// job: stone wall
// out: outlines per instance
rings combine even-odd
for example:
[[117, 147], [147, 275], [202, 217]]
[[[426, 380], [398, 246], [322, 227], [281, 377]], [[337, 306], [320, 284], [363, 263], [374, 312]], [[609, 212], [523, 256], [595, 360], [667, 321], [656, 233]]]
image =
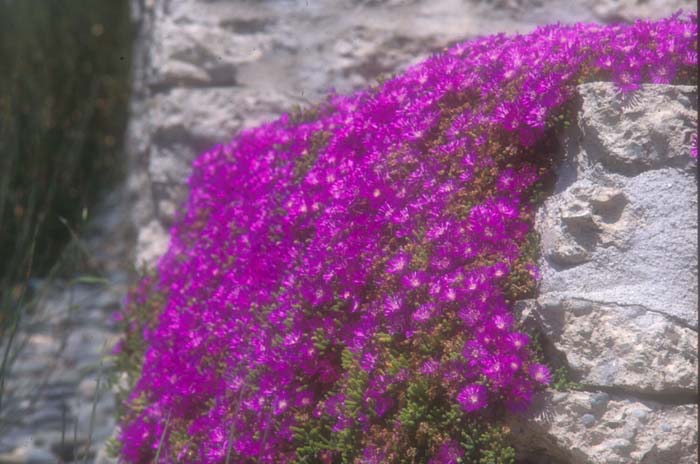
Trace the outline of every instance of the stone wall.
[[627, 101], [621, 100], [610, 83], [592, 83], [579, 86], [581, 105], [576, 124], [561, 137], [564, 159], [558, 169], [555, 190], [538, 211], [536, 228], [541, 236], [541, 279], [538, 300], [520, 302], [521, 315], [527, 325], [539, 331], [579, 385], [577, 391], [546, 391], [526, 418], [515, 418], [512, 425], [524, 456], [551, 456], [557, 463], [697, 463], [698, 323], [698, 247], [697, 162], [690, 157], [691, 135], [697, 131], [697, 86], [645, 85]]
[[342, 94], [369, 84], [382, 74], [397, 72], [454, 42], [500, 32], [525, 33], [544, 23], [585, 21], [606, 22], [667, 16], [680, 8], [696, 8], [690, 0], [579, 0], [354, 0], [132, 0], [138, 35], [135, 51], [134, 89], [128, 147], [131, 164], [129, 186], [133, 203], [132, 218], [138, 234], [137, 263], [152, 265], [167, 247], [168, 230], [179, 204], [187, 197], [186, 181], [191, 161], [201, 152], [216, 143], [228, 141], [238, 130], [278, 117], [294, 107], [319, 101], [332, 87]]

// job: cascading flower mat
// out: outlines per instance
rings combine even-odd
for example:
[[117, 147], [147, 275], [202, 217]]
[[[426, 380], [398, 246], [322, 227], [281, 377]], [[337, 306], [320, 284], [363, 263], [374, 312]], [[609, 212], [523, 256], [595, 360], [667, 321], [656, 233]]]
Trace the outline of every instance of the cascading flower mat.
[[243, 132], [227, 144], [216, 146], [195, 160], [189, 200], [172, 230], [170, 247], [157, 269], [132, 296], [124, 315], [129, 329], [120, 355], [140, 371], [121, 420], [122, 458], [128, 462], [267, 463], [302, 462], [456, 462], [475, 453], [463, 431], [472, 426], [527, 407], [536, 388], [550, 382], [550, 372], [532, 353], [529, 336], [518, 328], [510, 308], [512, 301], [532, 293], [536, 275], [532, 243], [533, 195], [547, 166], [553, 130], [564, 124], [577, 83], [613, 79], [626, 94], [642, 83], [696, 83], [697, 52], [696, 13], [609, 27], [587, 24], [545, 26], [528, 35], [508, 36], [501, 34], [461, 43], [372, 88], [347, 96], [333, 95], [316, 107]]

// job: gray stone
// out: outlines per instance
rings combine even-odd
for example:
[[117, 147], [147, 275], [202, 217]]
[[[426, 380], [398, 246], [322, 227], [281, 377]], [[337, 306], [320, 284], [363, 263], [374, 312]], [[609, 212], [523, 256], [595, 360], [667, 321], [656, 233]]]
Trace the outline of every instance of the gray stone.
[[[645, 85], [634, 96], [634, 118], [614, 105], [612, 84], [593, 83], [579, 86], [583, 104], [578, 129], [567, 133], [563, 144], [567, 149], [555, 192], [537, 213], [537, 228], [542, 237], [543, 260], [539, 302], [541, 327], [554, 346], [566, 355], [568, 363], [582, 383], [594, 386], [621, 387], [631, 391], [651, 393], [697, 393], [697, 184], [690, 166], [688, 129], [697, 124], [689, 115], [695, 111], [696, 95], [694, 87]], [[636, 158], [619, 155], [618, 164], [610, 162], [612, 154], [631, 139], [648, 137], [649, 130], [656, 130], [657, 152]], [[659, 113], [670, 129], [667, 135], [658, 124]], [[567, 252], [574, 249], [583, 250], [580, 261]], [[626, 130], [630, 139], [617, 137]], [[622, 175], [611, 170], [629, 170]], [[664, 163], [676, 164], [670, 169]]]
[[[555, 193], [538, 212], [537, 227], [541, 235], [544, 259], [541, 293], [561, 300], [584, 299], [592, 302], [636, 305], [697, 331], [697, 185], [694, 160], [690, 156], [690, 135], [697, 127], [696, 115], [697, 95], [694, 86], [645, 85], [633, 95], [634, 109], [630, 114], [612, 104], [614, 92], [612, 84], [592, 83], [579, 86], [583, 102], [578, 127], [569, 131], [563, 141], [568, 156], [560, 171]], [[633, 156], [629, 144], [648, 147]]]
[[48, 374], [47, 383], [55, 384], [72, 385], [73, 387], [73, 391], [75, 391], [75, 387], [79, 382], [81, 378], [81, 374], [77, 369], [73, 369], [69, 367], [73, 364], [69, 362], [67, 367], [64, 362], [60, 368], [55, 369]]
[[[581, 179], [567, 189], [549, 198], [538, 214], [538, 230], [543, 235], [542, 248], [545, 259], [541, 292], [564, 299], [582, 298], [596, 303], [614, 302], [639, 306], [682, 322], [697, 331], [697, 289], [696, 268], [697, 240], [695, 232], [697, 221], [697, 184], [692, 175], [672, 169], [659, 169], [628, 178], [611, 174], [599, 179]], [[592, 217], [598, 227], [594, 229], [572, 225], [561, 217], [561, 210], [568, 204], [572, 190], [586, 191], [591, 196], [599, 190], [594, 183], [616, 183], [624, 190], [629, 202], [623, 210], [605, 219], [604, 212]], [[584, 251], [585, 260], [566, 261], [567, 252], [561, 252], [561, 244]], [[558, 242], [548, 238], [556, 235]]]
[[118, 464], [118, 459], [109, 456], [105, 448], [100, 448], [97, 453], [95, 460], [95, 464]]
[[59, 409], [54, 408], [50, 409], [45, 408], [41, 408], [30, 415], [26, 420], [30, 426], [35, 426], [60, 425], [65, 417], [63, 412]]
[[45, 334], [40, 333], [38, 334], [32, 334], [27, 337], [25, 347], [22, 354], [29, 356], [42, 356], [46, 355], [49, 356], [56, 355], [59, 349], [60, 345], [59, 341], [55, 338]]
[[[541, 451], [567, 463], [696, 463], [697, 405], [690, 405], [697, 393], [697, 193], [696, 166], [690, 155], [690, 133], [697, 130], [697, 95], [695, 87], [646, 85], [625, 100], [615, 93], [611, 84], [594, 83], [578, 87], [582, 102], [577, 124], [562, 135], [564, 161], [558, 168], [554, 193], [537, 212], [536, 227], [540, 234], [542, 251], [540, 292], [537, 300], [524, 302], [518, 314], [523, 323], [533, 325], [564, 358], [573, 377], [588, 391], [603, 387], [607, 392], [546, 392], [530, 417], [517, 419], [518, 453], [527, 457], [538, 457]], [[658, 398], [658, 403], [638, 398]]]
[[673, 12], [683, 9], [687, 11], [696, 9], [696, 5], [691, 5], [687, 2], [680, 0], [651, 0], [647, 1], [633, 0], [597, 0], [586, 3], [591, 5], [593, 11], [598, 18], [606, 22], [631, 21], [640, 18], [658, 19], [668, 15]]
[[609, 394], [604, 392], [597, 392], [591, 396], [590, 401], [592, 408], [597, 409], [605, 409], [610, 399]]
[[[93, 378], [87, 378], [82, 380], [78, 387], [78, 390], [82, 398], [82, 399], [90, 401], [94, 399], [97, 392], [98, 380]], [[104, 390], [101, 387], [100, 390]]]
[[[615, 463], [623, 464], [632, 463], [697, 463], [697, 404], [673, 406], [631, 398], [611, 397], [605, 411], [593, 412], [591, 405], [595, 403], [594, 393], [578, 391], [562, 392], [547, 391], [536, 396], [535, 407], [523, 415], [510, 418], [510, 425], [519, 456], [538, 459], [553, 458], [571, 464], [596, 463], [604, 464]], [[661, 427], [673, 425], [674, 433], [660, 433]], [[644, 411], [646, 415], [641, 418], [639, 411]]]
[[76, 388], [76, 384], [73, 382], [47, 382], [47, 384], [41, 388], [42, 398], [46, 400], [56, 402], [56, 401], [60, 402], [63, 398], [72, 396], [75, 392]]
[[643, 422], [648, 416], [648, 411], [644, 409], [635, 409], [631, 411], [631, 414], [638, 419]]
[[98, 364], [103, 355], [109, 354], [111, 347], [115, 342], [115, 335], [107, 331], [101, 329], [89, 328], [76, 328], [68, 335], [63, 353], [64, 358], [72, 360], [76, 362], [84, 361], [88, 363]]
[[[72, 442], [76, 418], [86, 422], [77, 428], [77, 443], [87, 438], [89, 426], [85, 411], [77, 406], [82, 403], [92, 407], [92, 401], [81, 397], [81, 391], [88, 397], [94, 397], [85, 375], [96, 378], [103, 349], [108, 353], [117, 337], [116, 328], [110, 321], [112, 313], [119, 305], [124, 296], [126, 263], [133, 259], [129, 250], [129, 221], [124, 219], [126, 204], [123, 196], [109, 199], [96, 209], [97, 213], [85, 228], [82, 244], [93, 258], [91, 273], [102, 273], [106, 280], [87, 284], [78, 274], [64, 279], [52, 278], [37, 283], [31, 306], [22, 319], [12, 350], [15, 355], [6, 380], [2, 411], [0, 411], [0, 462], [18, 462], [55, 463], [69, 455], [52, 453], [58, 444]], [[91, 454], [85, 462], [93, 462], [94, 450], [100, 448], [115, 426], [114, 392], [107, 388], [101, 388], [96, 407]], [[107, 376], [110, 363], [105, 361], [102, 375]]]
[[[107, 447], [104, 443], [97, 451], [95, 460], [95, 464], [116, 464], [120, 461], [116, 458], [112, 458], [107, 451]], [[120, 430], [117, 425], [112, 431], [108, 439], [110, 441], [114, 440], [118, 440]]]
[[29, 445], [30, 446], [23, 446], [16, 449], [11, 453], [0, 454], [0, 464], [55, 464], [56, 460], [56, 457], [46, 450]]
[[158, 219], [152, 219], [151, 221], [139, 228], [136, 249], [137, 260], [136, 264], [138, 268], [151, 265], [156, 262], [158, 258], [164, 254], [169, 244], [169, 237], [166, 230]]
[[647, 393], [697, 393], [697, 332], [674, 322], [669, 318], [641, 307], [597, 303], [584, 300], [573, 300], [577, 305], [571, 305], [572, 300], [565, 300], [554, 304], [548, 299], [549, 304], [540, 309], [543, 332], [559, 351], [565, 353], [570, 368], [581, 383], [594, 386], [619, 387], [632, 391]]
[[657, 84], [645, 84], [641, 90], [624, 99], [614, 87], [601, 83], [591, 83], [580, 86], [579, 91], [583, 101], [579, 124], [585, 137], [582, 146], [592, 162], [600, 162], [608, 170], [628, 176], [632, 176], [653, 168], [657, 169], [672, 166], [692, 170], [695, 162], [688, 155], [691, 136], [696, 130], [697, 87], [691, 86], [673, 86]]
[[45, 371], [47, 365], [49, 365], [55, 360], [54, 356], [38, 356], [33, 359], [24, 359], [19, 362], [14, 363], [11, 371], [13, 376], [24, 376], [35, 375]]
[[[90, 435], [93, 442], [102, 442], [109, 437], [115, 424], [115, 419], [114, 415], [116, 411], [113, 402], [101, 402], [94, 405], [92, 402], [80, 402], [75, 409], [75, 413], [78, 421], [78, 428], [79, 436], [86, 438]], [[93, 406], [94, 408], [94, 417], [93, 414]]]

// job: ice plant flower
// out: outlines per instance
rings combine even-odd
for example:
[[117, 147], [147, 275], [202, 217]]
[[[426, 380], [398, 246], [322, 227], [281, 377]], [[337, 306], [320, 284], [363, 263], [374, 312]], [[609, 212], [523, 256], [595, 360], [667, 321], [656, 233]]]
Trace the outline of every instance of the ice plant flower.
[[544, 365], [540, 364], [534, 364], [530, 366], [530, 375], [533, 379], [539, 383], [544, 384], [549, 384], [551, 381], [551, 375], [548, 368]]
[[[128, 463], [162, 462], [233, 463], [340, 462], [409, 462], [403, 446], [418, 435], [418, 424], [428, 420], [424, 453], [428, 462], [454, 462], [461, 458], [459, 431], [464, 422], [504, 410], [519, 411], [528, 407], [535, 391], [551, 382], [550, 372], [532, 354], [529, 337], [520, 331], [509, 306], [528, 289], [534, 291], [539, 274], [526, 250], [534, 213], [530, 199], [550, 167], [551, 135], [571, 113], [577, 83], [612, 79], [622, 92], [632, 92], [645, 83], [697, 83], [697, 14], [677, 14], [665, 19], [610, 26], [584, 24], [544, 26], [525, 36], [494, 35], [457, 44], [377, 86], [344, 96], [332, 94], [314, 109], [281, 116], [278, 120], [241, 132], [230, 143], [214, 146], [196, 159], [189, 182], [191, 193], [172, 229], [170, 246], [154, 276], [144, 279], [130, 297], [124, 313], [125, 341], [119, 345], [122, 364], [139, 370], [120, 421], [121, 458]], [[697, 157], [696, 138], [691, 152]]]
[[464, 456], [465, 452], [457, 441], [453, 440], [450, 440], [441, 445], [436, 455], [429, 460], [427, 464], [457, 464], [461, 462], [461, 458]]
[[457, 398], [458, 401], [462, 407], [466, 412], [473, 412], [484, 408], [487, 404], [487, 390], [485, 386], [477, 384], [471, 384], [464, 388], [460, 393]]

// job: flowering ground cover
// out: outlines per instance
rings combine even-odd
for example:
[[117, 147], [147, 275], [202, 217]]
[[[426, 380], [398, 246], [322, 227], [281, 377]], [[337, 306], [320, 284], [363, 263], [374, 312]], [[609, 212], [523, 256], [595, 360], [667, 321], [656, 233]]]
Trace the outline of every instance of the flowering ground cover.
[[588, 81], [613, 80], [626, 95], [642, 83], [697, 83], [697, 14], [677, 14], [664, 20], [605, 26], [586, 24], [545, 26], [528, 35], [496, 35], [461, 43], [378, 85], [347, 96], [333, 94], [314, 108], [301, 110], [237, 135], [230, 143], [214, 147], [195, 160], [189, 199], [172, 230], [170, 247], [153, 275], [145, 277], [131, 296], [123, 314], [127, 334], [120, 348], [120, 366], [134, 375], [121, 420], [121, 457], [128, 462], [274, 463], [293, 462], [404, 463], [513, 462], [503, 429], [493, 426], [501, 416], [527, 408], [535, 391], [551, 382], [550, 372], [512, 316], [511, 303], [536, 291], [536, 238], [532, 231], [534, 204], [554, 160], [554, 131], [566, 125], [573, 114], [575, 85]]

